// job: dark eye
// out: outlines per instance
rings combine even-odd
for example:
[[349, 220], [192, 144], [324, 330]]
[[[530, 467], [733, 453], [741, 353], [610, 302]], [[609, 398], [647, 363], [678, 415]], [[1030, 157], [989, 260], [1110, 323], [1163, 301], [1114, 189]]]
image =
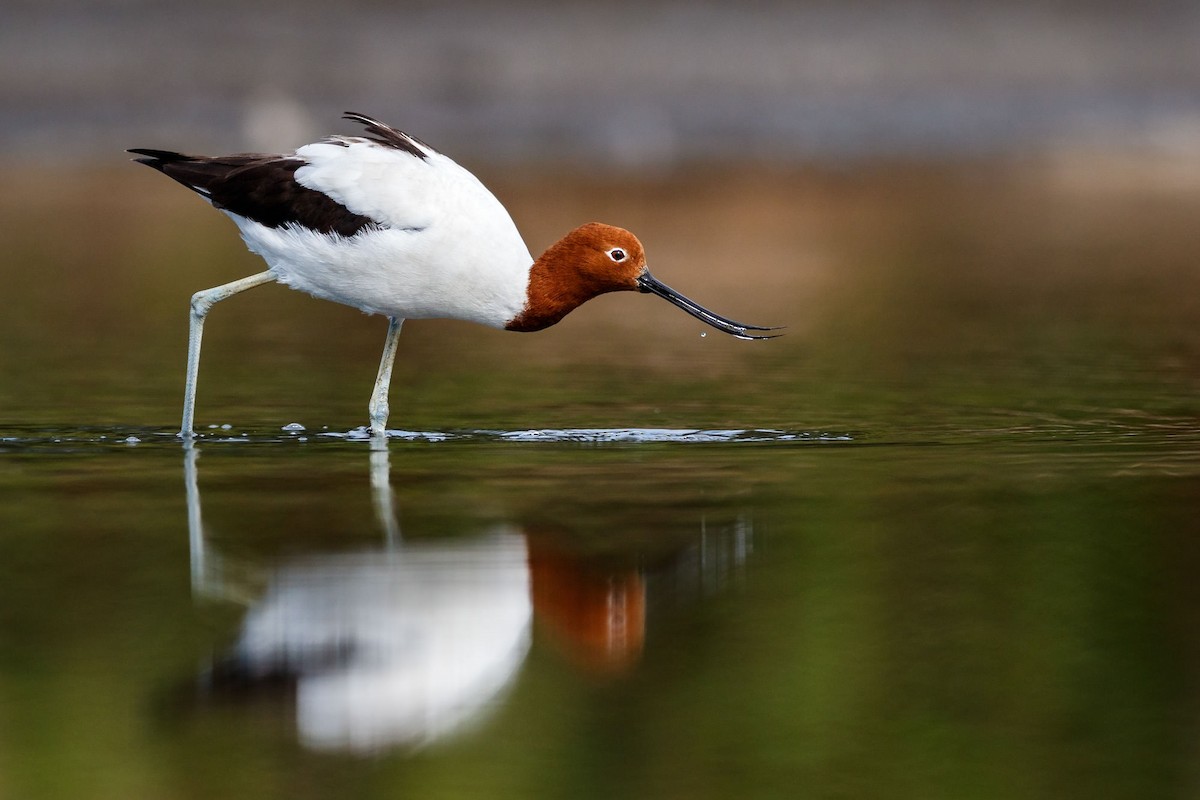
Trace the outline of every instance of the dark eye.
[[620, 248], [614, 248], [606, 252], [608, 255], [614, 262], [620, 262], [625, 260], [627, 256], [626, 252]]

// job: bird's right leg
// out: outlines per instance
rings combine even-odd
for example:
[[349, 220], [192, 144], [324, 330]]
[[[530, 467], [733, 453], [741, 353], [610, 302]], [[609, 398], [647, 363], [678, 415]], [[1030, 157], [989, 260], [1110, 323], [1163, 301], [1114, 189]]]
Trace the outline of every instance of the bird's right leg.
[[379, 369], [369, 405], [369, 413], [371, 434], [373, 438], [383, 437], [386, 432], [386, 424], [389, 414], [389, 392], [392, 370], [398, 346], [398, 341], [403, 322], [402, 318], [389, 317], [389, 325]]
[[180, 435], [186, 439], [193, 436], [194, 409], [199, 361], [204, 320], [213, 305], [243, 291], [277, 279], [276, 274], [269, 270], [245, 278], [195, 293], [191, 299], [187, 372], [186, 377], [183, 417]]

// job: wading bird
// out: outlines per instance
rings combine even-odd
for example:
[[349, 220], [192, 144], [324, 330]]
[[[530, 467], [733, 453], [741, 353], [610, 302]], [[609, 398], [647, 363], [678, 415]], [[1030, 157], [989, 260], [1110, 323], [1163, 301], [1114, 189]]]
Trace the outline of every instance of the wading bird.
[[139, 162], [155, 168], [202, 196], [234, 221], [249, 249], [267, 261], [267, 271], [193, 294], [191, 301], [188, 358], [181, 436], [191, 438], [202, 332], [206, 315], [215, 303], [272, 280], [319, 297], [388, 317], [389, 323], [383, 354], [369, 405], [371, 434], [383, 435], [388, 416], [388, 390], [402, 322], [414, 318], [455, 318], [513, 331], [537, 331], [553, 325], [582, 303], [609, 291], [636, 291], [658, 295], [716, 329], [742, 339], [774, 338], [760, 333], [774, 328], [743, 324], [711, 312], [655, 279], [648, 270], [642, 243], [628, 230], [592, 222], [570, 232], [534, 260], [506, 209], [475, 176], [419, 139], [361, 114], [347, 113], [343, 118], [365, 125], [366, 136], [334, 136], [301, 147], [291, 155], [253, 154], [207, 157], [153, 149], [131, 149]]

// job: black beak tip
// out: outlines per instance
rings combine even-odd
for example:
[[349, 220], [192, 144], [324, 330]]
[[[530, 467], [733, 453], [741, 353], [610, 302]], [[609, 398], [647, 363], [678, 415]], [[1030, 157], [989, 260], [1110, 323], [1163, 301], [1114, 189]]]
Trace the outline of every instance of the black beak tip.
[[714, 313], [677, 292], [654, 278], [646, 269], [638, 277], [636, 282], [637, 290], [643, 293], [651, 293], [663, 298], [712, 327], [736, 338], [747, 340], [758, 340], [776, 338], [782, 334], [759, 335], [748, 331], [765, 331], [782, 330], [781, 326], [760, 326], [741, 323]]
[[[773, 339], [782, 337], [787, 334], [781, 333], [776, 333], [774, 334], [745, 334], [737, 335], [737, 338], [756, 341]], [[775, 326], [777, 327], [761, 328], [753, 328], [753, 330], [782, 330], [782, 327]]]

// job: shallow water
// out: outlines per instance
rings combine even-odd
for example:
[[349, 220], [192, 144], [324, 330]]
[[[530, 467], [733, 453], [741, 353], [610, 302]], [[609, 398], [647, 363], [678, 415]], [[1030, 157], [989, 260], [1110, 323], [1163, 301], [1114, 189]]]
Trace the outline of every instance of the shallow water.
[[[712, 180], [677, 175], [636, 187], [620, 202], [589, 186], [505, 177], [500, 181], [519, 221], [547, 208], [530, 241], [594, 213], [639, 230], [661, 279], [735, 317], [789, 325], [788, 337], [762, 344], [699, 336], [698, 324], [649, 297], [603, 297], [547, 333], [526, 337], [446, 323], [413, 324], [404, 332], [386, 448], [361, 429], [383, 323], [275, 288], [218, 306], [208, 329], [193, 447], [176, 438], [187, 294], [257, 268], [217, 216], [141, 184], [95, 214], [83, 242], [29, 237], [74, 206], [26, 192], [23, 226], [4, 228], [6, 304], [0, 362], [0, 797], [796, 797], [1194, 797], [1200, 658], [1195, 522], [1200, 505], [1200, 347], [1195, 194], [1131, 187], [1082, 190], [1000, 170], [726, 178], [720, 198], [702, 191]], [[694, 226], [728, 208], [722, 230]]]

